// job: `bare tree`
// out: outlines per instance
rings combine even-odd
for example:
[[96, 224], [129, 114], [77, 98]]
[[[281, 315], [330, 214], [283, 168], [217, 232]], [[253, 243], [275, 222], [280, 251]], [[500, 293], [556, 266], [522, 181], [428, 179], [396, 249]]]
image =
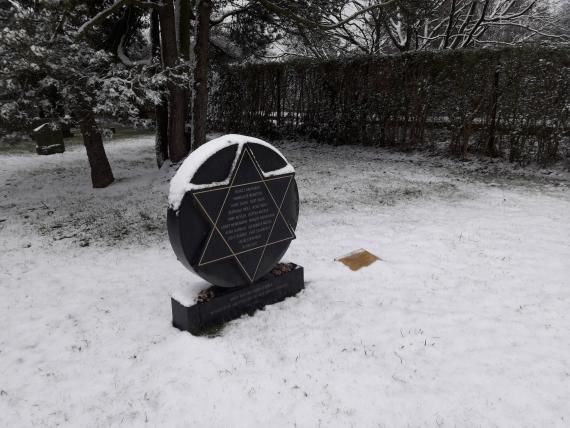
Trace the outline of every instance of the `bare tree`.
[[359, 0], [355, 1], [345, 1], [337, 11], [331, 12], [323, 19], [332, 23], [342, 21], [343, 16], [358, 11], [363, 13], [353, 19], [340, 25], [325, 35], [298, 33], [293, 48], [295, 52], [319, 58], [334, 56], [340, 52], [374, 54], [420, 50], [458, 49], [508, 44], [515, 45], [537, 40], [564, 41], [570, 40], [568, 31], [558, 17], [554, 16], [550, 5], [536, 0], [399, 0], [385, 4], [380, 8], [368, 9], [378, 3], [378, 0]]
[[484, 45], [511, 44], [519, 44], [540, 37], [548, 37], [557, 38], [558, 36], [551, 33], [550, 21], [546, 19], [548, 8], [536, 0], [449, 0], [444, 2], [434, 11], [435, 15], [431, 22], [427, 21], [423, 33], [418, 35], [418, 49], [430, 48], [447, 49], [465, 48]]

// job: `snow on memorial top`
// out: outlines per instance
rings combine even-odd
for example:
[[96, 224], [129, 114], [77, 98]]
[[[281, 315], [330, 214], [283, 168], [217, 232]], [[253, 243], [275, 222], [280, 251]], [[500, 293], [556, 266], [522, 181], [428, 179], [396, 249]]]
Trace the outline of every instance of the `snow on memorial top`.
[[[262, 169], [262, 175], [266, 177], [295, 172], [293, 167], [287, 161], [283, 155], [272, 145], [262, 140], [252, 137], [235, 134], [228, 134], [210, 141], [194, 150], [183, 163], [171, 181], [169, 196], [169, 207], [178, 212], [184, 194], [188, 191], [216, 186], [229, 184], [229, 179], [244, 145], [248, 143], [264, 147], [276, 153], [283, 160], [283, 166], [276, 169], [271, 169], [271, 165], [267, 165], [268, 169]], [[201, 166], [213, 156], [219, 152], [230, 147], [235, 147], [235, 153], [229, 173], [217, 182], [203, 182], [203, 177], [197, 177], [197, 173]], [[224, 171], [219, 171], [222, 175]]]

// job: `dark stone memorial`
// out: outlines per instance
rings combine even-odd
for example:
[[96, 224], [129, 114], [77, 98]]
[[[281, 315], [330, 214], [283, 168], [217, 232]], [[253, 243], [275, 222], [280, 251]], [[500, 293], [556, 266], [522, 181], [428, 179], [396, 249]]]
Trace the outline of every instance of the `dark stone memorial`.
[[199, 334], [207, 329], [282, 300], [299, 292], [304, 286], [302, 267], [292, 264], [279, 264], [290, 243], [294, 239], [299, 211], [299, 200], [294, 170], [279, 151], [269, 144], [254, 138], [235, 135], [228, 135], [212, 141], [199, 148], [188, 157], [172, 180], [167, 217], [168, 231], [172, 247], [178, 258], [186, 267], [213, 285], [199, 295], [196, 303], [191, 305], [172, 297], [173, 325], [194, 334]]
[[42, 155], [48, 155], [58, 153], [63, 153], [65, 149], [62, 130], [58, 124], [54, 122], [45, 122], [35, 128], [32, 132], [32, 137], [36, 143], [36, 153]]

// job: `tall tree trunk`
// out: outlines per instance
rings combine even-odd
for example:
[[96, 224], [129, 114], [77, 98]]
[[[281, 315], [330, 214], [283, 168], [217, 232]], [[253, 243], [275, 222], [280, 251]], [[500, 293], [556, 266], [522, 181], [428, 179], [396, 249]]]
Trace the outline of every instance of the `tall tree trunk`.
[[191, 29], [192, 9], [194, 1], [190, 0], [180, 0], [179, 20], [179, 24], [178, 26], [180, 34], [179, 35], [179, 44], [180, 54], [183, 59], [187, 61], [190, 59], [190, 39]]
[[205, 143], [206, 137], [208, 91], [207, 82], [208, 78], [209, 34], [210, 17], [212, 10], [212, 0], [197, 0], [197, 16], [195, 32], [195, 42], [194, 49], [195, 61], [194, 78], [192, 102], [192, 119], [193, 123], [192, 136], [192, 148], [193, 150]]
[[[180, 9], [178, 14], [179, 18], [179, 45], [180, 55], [185, 62], [189, 64], [191, 55], [190, 41], [191, 29], [192, 9], [194, 5], [194, 0], [179, 0], [179, 5]], [[191, 126], [185, 126], [188, 122], [190, 110], [190, 87], [188, 86], [183, 89], [184, 105], [184, 111], [185, 129], [191, 129]], [[191, 148], [191, 135], [186, 132], [185, 135], [185, 147], [188, 152]]]
[[[162, 96], [160, 104], [155, 106], [155, 122], [156, 126], [155, 143], [155, 148], [157, 165], [159, 169], [163, 165], [164, 161], [168, 159], [168, 102], [166, 98]], [[160, 27], [158, 11], [155, 7], [151, 10], [150, 23], [150, 34], [152, 54], [153, 59], [159, 58], [161, 54], [160, 43]]]
[[150, 34], [151, 48], [152, 52], [151, 53], [153, 58], [157, 58], [161, 55], [160, 42], [160, 25], [158, 9], [154, 7], [151, 11], [150, 20]]
[[183, 159], [188, 153], [185, 141], [185, 106], [184, 89], [172, 81], [169, 85], [169, 156], [172, 162], [177, 162]]
[[[177, 84], [171, 76], [169, 76], [167, 85], [169, 94], [168, 105], [168, 140], [169, 156], [172, 162], [177, 162], [183, 159], [187, 153], [184, 141], [184, 97], [183, 88]], [[159, 14], [161, 41], [161, 50], [163, 66], [169, 70], [178, 65], [178, 53], [176, 31], [176, 20], [174, 11], [173, 0], [163, 0], [163, 4], [159, 9]]]
[[103, 145], [102, 136], [95, 120], [94, 114], [91, 111], [81, 117], [80, 127], [90, 166], [92, 184], [94, 188], [103, 188], [108, 186], [115, 180]]
[[486, 151], [488, 156], [495, 157], [497, 154], [496, 139], [497, 117], [499, 90], [500, 69], [500, 65], [497, 65], [494, 74], [493, 78], [492, 95], [491, 103], [492, 103], [490, 115], [490, 122], [488, 125], [489, 132], [488, 135]]
[[156, 158], [158, 167], [159, 169], [168, 158], [168, 145], [169, 141], [168, 134], [169, 117], [168, 112], [168, 104], [165, 97], [161, 97], [161, 103], [155, 106], [155, 122], [156, 126], [155, 143]]

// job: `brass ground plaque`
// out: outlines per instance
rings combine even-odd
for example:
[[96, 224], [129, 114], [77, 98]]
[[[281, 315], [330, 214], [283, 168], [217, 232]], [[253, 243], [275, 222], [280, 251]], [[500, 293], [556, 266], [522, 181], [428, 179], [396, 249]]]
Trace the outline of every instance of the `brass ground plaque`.
[[382, 259], [367, 251], [363, 249], [359, 249], [344, 256], [340, 258], [336, 259], [336, 261], [339, 261], [348, 267], [353, 271], [356, 271], [364, 267], [368, 266], [377, 261]]

